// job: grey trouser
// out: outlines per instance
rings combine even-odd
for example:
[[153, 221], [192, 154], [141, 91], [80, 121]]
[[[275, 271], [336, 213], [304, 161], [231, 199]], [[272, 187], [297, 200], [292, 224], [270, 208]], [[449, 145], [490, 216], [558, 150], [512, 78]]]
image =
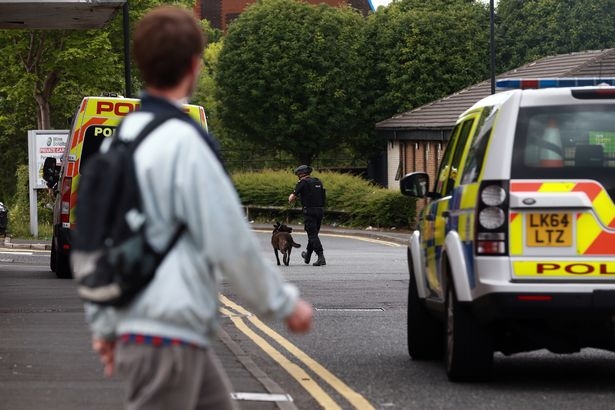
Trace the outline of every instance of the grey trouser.
[[211, 349], [203, 349], [186, 346], [170, 346], [158, 347], [147, 345], [118, 343], [116, 353], [116, 368], [118, 376], [125, 380], [127, 389], [126, 410], [203, 410], [207, 409], [224, 410], [238, 409], [230, 398], [231, 384], [218, 359]]

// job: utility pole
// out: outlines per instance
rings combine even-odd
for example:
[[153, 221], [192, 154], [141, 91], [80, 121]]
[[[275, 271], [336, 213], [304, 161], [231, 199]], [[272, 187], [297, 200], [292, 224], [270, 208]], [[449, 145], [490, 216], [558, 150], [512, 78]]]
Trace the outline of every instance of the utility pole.
[[125, 97], [130, 98], [132, 97], [131, 72], [130, 49], [130, 40], [129, 1], [127, 0], [126, 1], [123, 6], [123, 24], [124, 46], [124, 65], [125, 87]]
[[494, 22], [495, 18], [494, 7], [494, 0], [490, 0], [490, 62], [491, 84], [491, 94], [495, 94], [495, 33]]

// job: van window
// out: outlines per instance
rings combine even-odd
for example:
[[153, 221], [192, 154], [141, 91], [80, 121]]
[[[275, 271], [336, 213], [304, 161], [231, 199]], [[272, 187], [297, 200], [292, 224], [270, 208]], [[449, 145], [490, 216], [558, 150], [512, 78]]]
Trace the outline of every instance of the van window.
[[467, 144], [472, 128], [474, 122], [474, 118], [464, 121], [458, 136], [452, 160], [450, 164], [450, 171], [445, 189], [444, 196], [447, 196], [451, 194], [455, 185], [459, 170], [463, 153]]
[[79, 164], [80, 169], [83, 167], [92, 154], [98, 152], [100, 146], [105, 137], [111, 137], [116, 127], [112, 126], [92, 125], [87, 128], [84, 135], [82, 148], [80, 166]]
[[445, 187], [448, 178], [450, 166], [450, 162], [454, 151], [455, 144], [457, 140], [457, 136], [461, 128], [461, 124], [457, 124], [451, 132], [447, 146], [439, 167], [438, 174], [437, 178], [435, 182], [434, 191], [441, 194], [444, 194], [443, 188]]
[[454, 128], [442, 162], [440, 167], [436, 189], [437, 192], [444, 196], [450, 195], [454, 187], [455, 180], [456, 180], [462, 155], [467, 143], [474, 120], [475, 119], [468, 119], [458, 125]]
[[465, 167], [462, 174], [461, 183], [462, 185], [477, 182], [483, 166], [486, 152], [492, 133], [493, 127], [497, 112], [497, 109], [488, 106], [482, 113], [477, 126], [478, 132], [474, 134], [477, 135], [472, 142], [467, 158]]
[[511, 177], [517, 179], [594, 179], [601, 183], [613, 198], [615, 186], [615, 135], [615, 105], [605, 104], [585, 104], [585, 105], [538, 107], [528, 107], [520, 110], [515, 136]]

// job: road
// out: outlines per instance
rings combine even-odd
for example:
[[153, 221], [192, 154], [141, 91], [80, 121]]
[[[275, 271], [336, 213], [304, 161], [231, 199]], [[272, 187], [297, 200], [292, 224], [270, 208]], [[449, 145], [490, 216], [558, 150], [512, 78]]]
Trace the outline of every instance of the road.
[[[494, 378], [491, 383], [453, 384], [447, 381], [441, 362], [414, 362], [408, 358], [405, 343], [405, 303], [407, 288], [405, 248], [395, 244], [341, 236], [323, 236], [328, 266], [314, 267], [301, 263], [300, 250], [294, 249], [290, 267], [280, 267], [285, 277], [299, 286], [303, 294], [315, 306], [315, 326], [311, 334], [298, 336], [290, 334], [278, 322], [249, 315], [249, 308], [227, 285], [223, 285], [223, 309], [222, 328], [253, 366], [265, 375], [261, 379], [293, 399], [292, 406], [299, 409], [333, 408], [418, 409], [611, 409], [615, 407], [615, 354], [589, 349], [575, 355], [556, 355], [543, 351], [508, 357], [496, 355]], [[116, 380], [103, 380], [95, 357], [90, 352], [79, 300], [75, 296], [71, 281], [56, 280], [47, 268], [48, 252], [8, 253], [0, 251], [0, 409], [115, 409], [119, 407], [122, 385]], [[263, 254], [274, 261], [268, 233], [259, 233]], [[240, 402], [244, 409], [270, 409], [271, 402]], [[235, 392], [249, 392], [253, 388], [237, 375], [234, 382]], [[295, 232], [295, 240], [305, 245], [306, 236]]]

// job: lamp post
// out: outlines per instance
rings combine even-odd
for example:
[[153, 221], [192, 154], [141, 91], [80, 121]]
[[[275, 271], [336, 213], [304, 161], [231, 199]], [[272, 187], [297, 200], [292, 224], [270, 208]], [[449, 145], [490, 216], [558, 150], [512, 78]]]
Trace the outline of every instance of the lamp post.
[[490, 63], [491, 85], [491, 94], [495, 94], [495, 35], [494, 22], [495, 18], [494, 11], [494, 0], [490, 0]]
[[129, 14], [129, 4], [128, 0], [123, 4], [123, 24], [124, 46], [124, 65], [125, 87], [125, 95], [128, 99], [132, 97], [131, 74], [130, 49]]

